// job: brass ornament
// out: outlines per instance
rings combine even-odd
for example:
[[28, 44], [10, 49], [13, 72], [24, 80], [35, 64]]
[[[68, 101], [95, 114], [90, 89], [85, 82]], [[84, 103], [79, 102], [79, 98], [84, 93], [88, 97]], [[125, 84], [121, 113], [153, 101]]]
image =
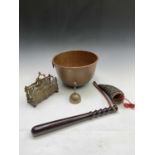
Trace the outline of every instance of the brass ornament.
[[71, 103], [76, 104], [77, 104], [81, 102], [81, 98], [80, 94], [76, 92], [77, 83], [75, 81], [74, 84], [74, 92], [71, 94], [69, 99]]
[[44, 75], [46, 74], [42, 74], [39, 72], [35, 82], [28, 86], [25, 86], [25, 90], [27, 99], [27, 102], [31, 104], [31, 105], [35, 107], [41, 102], [46, 99], [51, 95], [56, 92], [58, 92], [58, 88], [57, 81], [56, 77], [51, 76], [50, 74], [47, 76]]

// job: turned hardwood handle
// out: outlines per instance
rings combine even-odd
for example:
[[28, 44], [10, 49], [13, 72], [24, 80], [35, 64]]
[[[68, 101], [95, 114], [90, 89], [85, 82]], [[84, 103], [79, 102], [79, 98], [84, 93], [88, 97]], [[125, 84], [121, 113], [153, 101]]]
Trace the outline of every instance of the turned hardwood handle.
[[114, 106], [102, 109], [96, 110], [92, 112], [90, 110], [90, 112], [79, 115], [74, 116], [70, 117], [57, 120], [50, 122], [49, 122], [42, 124], [37, 125], [33, 127], [31, 131], [34, 136], [38, 136], [43, 134], [57, 130], [65, 127], [79, 122], [93, 118], [104, 115], [116, 112], [118, 109], [117, 105], [112, 105]]

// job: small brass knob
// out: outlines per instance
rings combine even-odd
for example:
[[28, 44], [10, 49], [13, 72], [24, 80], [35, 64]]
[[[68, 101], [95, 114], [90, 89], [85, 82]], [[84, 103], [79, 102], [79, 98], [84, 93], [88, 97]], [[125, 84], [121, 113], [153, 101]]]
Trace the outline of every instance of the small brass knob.
[[71, 94], [70, 97], [70, 102], [74, 104], [77, 104], [81, 102], [81, 96], [77, 93], [75, 92]]
[[78, 83], [74, 82], [74, 92], [71, 94], [69, 99], [71, 103], [76, 104], [80, 103], [81, 102], [81, 98], [80, 94], [76, 92], [77, 84]]

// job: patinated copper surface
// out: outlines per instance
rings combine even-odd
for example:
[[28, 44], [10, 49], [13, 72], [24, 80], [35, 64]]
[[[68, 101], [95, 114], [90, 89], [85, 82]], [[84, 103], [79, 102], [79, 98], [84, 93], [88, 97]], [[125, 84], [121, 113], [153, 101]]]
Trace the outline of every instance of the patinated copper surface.
[[52, 61], [53, 66], [56, 68], [57, 73], [62, 81], [62, 82], [68, 86], [69, 86], [73, 87], [75, 82], [77, 83], [77, 86], [82, 86], [88, 82], [90, 81], [94, 74], [98, 57], [95, 53], [87, 51], [79, 50], [71, 50], [73, 51], [69, 51], [63, 52], [55, 56]]

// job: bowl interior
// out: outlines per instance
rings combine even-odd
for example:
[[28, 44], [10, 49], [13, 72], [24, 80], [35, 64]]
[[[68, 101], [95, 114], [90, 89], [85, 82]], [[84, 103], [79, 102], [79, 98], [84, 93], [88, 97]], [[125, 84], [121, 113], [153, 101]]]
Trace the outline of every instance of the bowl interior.
[[67, 51], [69, 52], [64, 52], [59, 54], [55, 56], [53, 60], [53, 64], [54, 64], [65, 67], [77, 67], [86, 66], [91, 64], [97, 61], [97, 55], [91, 52], [85, 51]]

